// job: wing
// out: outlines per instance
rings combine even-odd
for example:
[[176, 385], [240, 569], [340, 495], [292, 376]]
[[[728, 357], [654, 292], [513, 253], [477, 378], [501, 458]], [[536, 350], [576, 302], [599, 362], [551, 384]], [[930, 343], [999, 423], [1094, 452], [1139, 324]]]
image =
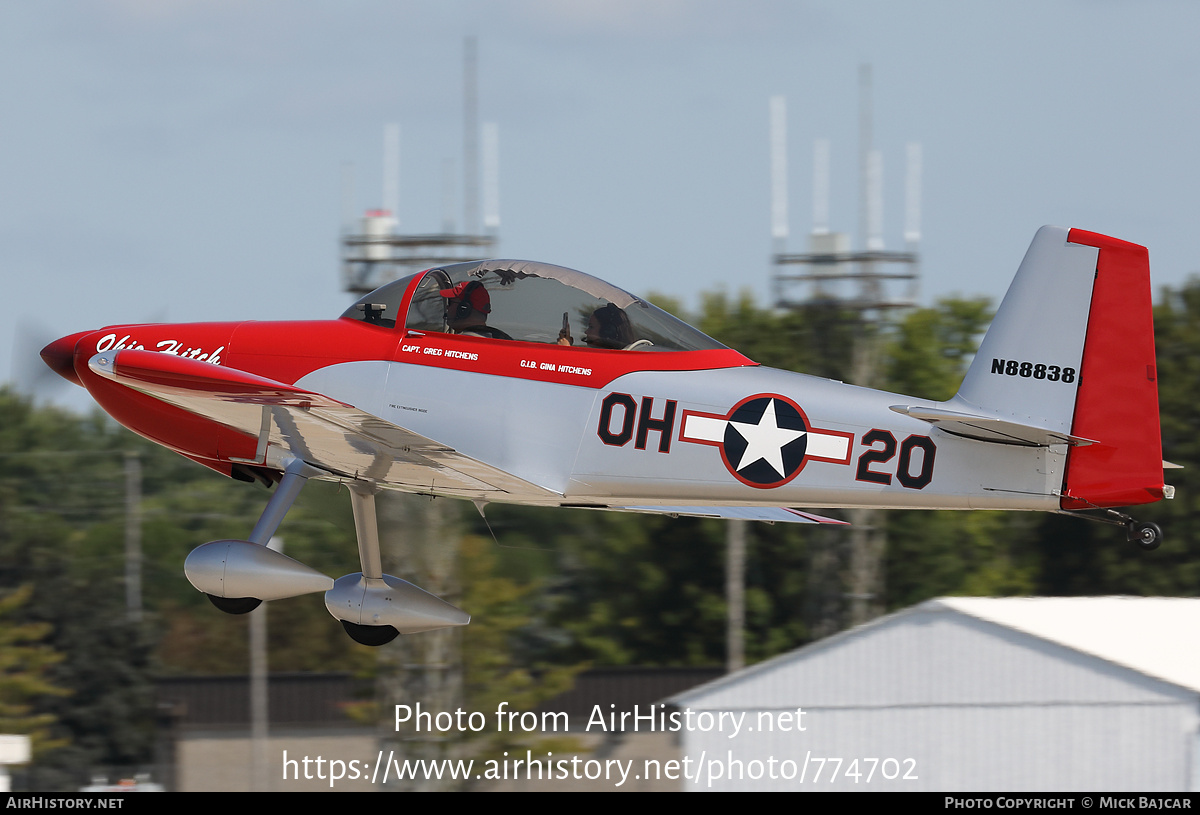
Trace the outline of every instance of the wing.
[[611, 510], [639, 513], [724, 519], [729, 520], [749, 520], [770, 523], [780, 522], [785, 523], [850, 525], [845, 521], [826, 517], [792, 508], [777, 507], [730, 506], [726, 507], [704, 506], [608, 506], [603, 508]]
[[438, 493], [478, 499], [556, 501], [561, 495], [465, 455], [448, 446], [398, 426], [328, 396], [235, 369], [158, 352], [124, 349], [95, 355], [88, 363], [92, 371], [104, 378], [258, 439], [255, 457], [241, 463], [268, 464], [271, 456], [283, 452], [341, 476], [373, 479], [408, 491]]

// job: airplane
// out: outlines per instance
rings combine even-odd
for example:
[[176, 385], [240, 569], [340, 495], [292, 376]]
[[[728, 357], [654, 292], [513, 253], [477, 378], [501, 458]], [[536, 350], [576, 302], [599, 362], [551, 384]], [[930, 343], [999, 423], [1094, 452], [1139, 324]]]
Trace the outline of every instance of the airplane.
[[[249, 538], [202, 543], [184, 561], [188, 581], [225, 612], [246, 613], [264, 601], [324, 591], [326, 607], [356, 642], [377, 646], [404, 634], [469, 623], [469, 614], [382, 569], [374, 497], [382, 489], [471, 500], [481, 510], [490, 502], [796, 523], [842, 523], [804, 508], [989, 509], [1069, 513], [1126, 526], [1129, 539], [1149, 551], [1161, 544], [1162, 531], [1117, 509], [1174, 497], [1163, 470], [1147, 249], [1082, 229], [1039, 229], [957, 393], [942, 403], [761, 366], [645, 301], [580, 271], [526, 260], [483, 260], [442, 265], [384, 285], [331, 321], [120, 325], [72, 334], [50, 344], [40, 354], [53, 371], [86, 389], [103, 409], [127, 428], [229, 477], [277, 485]], [[349, 487], [362, 571], [334, 579], [265, 546], [309, 478]]]

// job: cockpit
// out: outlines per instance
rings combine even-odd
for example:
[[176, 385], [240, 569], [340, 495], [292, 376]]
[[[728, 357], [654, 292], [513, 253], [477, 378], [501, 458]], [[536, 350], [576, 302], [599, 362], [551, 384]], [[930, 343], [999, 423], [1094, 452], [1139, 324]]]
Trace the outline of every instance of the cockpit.
[[453, 333], [498, 339], [599, 349], [652, 352], [724, 349], [721, 344], [660, 309], [609, 284], [581, 272], [544, 263], [514, 260], [487, 260], [446, 265], [418, 273], [383, 286], [359, 300], [341, 316], [392, 329], [399, 324], [411, 331]]

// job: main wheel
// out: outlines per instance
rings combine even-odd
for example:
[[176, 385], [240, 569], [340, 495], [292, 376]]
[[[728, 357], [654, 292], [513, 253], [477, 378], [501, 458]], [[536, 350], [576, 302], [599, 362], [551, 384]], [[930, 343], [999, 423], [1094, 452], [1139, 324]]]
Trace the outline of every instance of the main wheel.
[[381, 626], [368, 626], [355, 624], [342, 620], [342, 624], [347, 633], [352, 639], [360, 644], [374, 647], [384, 645], [399, 636], [399, 632], [395, 627], [387, 625]]
[[262, 600], [253, 597], [233, 598], [227, 598], [219, 597], [209, 594], [205, 594], [212, 603], [212, 604], [222, 611], [231, 614], [239, 615], [251, 612], [261, 604]]
[[1144, 523], [1131, 524], [1129, 530], [1129, 538], [1145, 551], [1151, 551], [1157, 549], [1161, 544], [1163, 537], [1162, 529], [1154, 522], [1142, 522]]

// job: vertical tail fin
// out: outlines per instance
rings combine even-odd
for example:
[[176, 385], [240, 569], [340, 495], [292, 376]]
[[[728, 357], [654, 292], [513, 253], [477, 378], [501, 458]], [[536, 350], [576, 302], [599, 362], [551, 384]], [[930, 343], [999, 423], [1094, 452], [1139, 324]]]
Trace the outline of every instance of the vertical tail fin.
[[1060, 506], [1066, 510], [1151, 503], [1163, 498], [1163, 478], [1148, 253], [1144, 247], [1086, 231], [1044, 226], [1036, 235], [954, 402], [1021, 424], [1035, 426], [1094, 442], [1075, 445], [1069, 450]]

